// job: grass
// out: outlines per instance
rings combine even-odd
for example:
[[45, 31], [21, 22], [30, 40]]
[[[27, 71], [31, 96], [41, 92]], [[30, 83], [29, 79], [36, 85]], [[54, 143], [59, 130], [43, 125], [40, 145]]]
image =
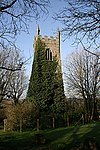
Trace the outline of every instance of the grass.
[[[83, 144], [84, 139], [88, 137], [95, 137], [95, 138], [99, 145], [100, 133], [100, 122], [97, 122], [95, 123], [79, 126], [68, 127], [53, 129], [45, 130], [37, 132], [38, 131], [32, 131], [20, 133], [18, 132], [5, 132], [1, 130], [0, 133], [0, 150], [36, 150], [63, 150], [65, 149], [70, 150], [71, 148], [81, 144], [82, 142]], [[44, 135], [44, 136], [47, 140], [46, 144], [39, 145], [35, 144], [34, 137], [34, 136], [36, 133], [40, 133]]]

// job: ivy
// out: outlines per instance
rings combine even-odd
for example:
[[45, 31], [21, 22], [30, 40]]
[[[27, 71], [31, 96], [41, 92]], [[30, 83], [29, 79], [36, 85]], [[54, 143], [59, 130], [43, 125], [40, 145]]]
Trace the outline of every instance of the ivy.
[[[32, 69], [29, 86], [27, 94], [27, 99], [28, 99], [33, 102], [39, 107], [40, 111], [49, 111], [53, 110], [54, 112], [54, 108], [56, 109], [55, 111], [61, 111], [63, 106], [62, 104], [63, 104], [64, 95], [63, 84], [61, 73], [57, 73], [57, 69], [58, 65], [56, 57], [53, 58], [53, 61], [46, 60], [46, 52], [45, 43], [42, 42], [40, 38], [38, 38], [36, 42], [34, 57], [32, 68]], [[51, 109], [52, 107], [53, 109]]]

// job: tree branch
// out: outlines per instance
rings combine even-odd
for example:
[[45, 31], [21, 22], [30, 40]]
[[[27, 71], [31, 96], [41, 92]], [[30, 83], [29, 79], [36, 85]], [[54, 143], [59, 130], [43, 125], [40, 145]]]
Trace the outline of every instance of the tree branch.
[[17, 0], [12, 1], [11, 3], [4, 6], [0, 7], [0, 12], [2, 12], [4, 10], [9, 8], [15, 4]]
[[0, 66], [0, 70], [1, 69], [12, 71], [16, 71], [21, 70], [21, 67], [15, 69], [11, 68], [4, 67]]

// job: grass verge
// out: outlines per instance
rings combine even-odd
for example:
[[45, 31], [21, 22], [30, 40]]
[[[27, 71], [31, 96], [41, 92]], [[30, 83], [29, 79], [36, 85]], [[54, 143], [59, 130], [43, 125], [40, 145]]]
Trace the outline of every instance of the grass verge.
[[[94, 123], [85, 125], [69, 127], [60, 128], [47, 130], [39, 131], [40, 132], [35, 131], [23, 132], [22, 133], [16, 132], [5, 132], [1, 130], [0, 133], [0, 150], [36, 150], [65, 150], [65, 149], [69, 150], [72, 148], [76, 147], [82, 143], [83, 143], [86, 138], [89, 137], [94, 137], [99, 145], [100, 133], [100, 122], [96, 122]], [[42, 144], [36, 144], [34, 138], [35, 135], [38, 134], [38, 133], [43, 135], [45, 137], [46, 141], [46, 143]]]

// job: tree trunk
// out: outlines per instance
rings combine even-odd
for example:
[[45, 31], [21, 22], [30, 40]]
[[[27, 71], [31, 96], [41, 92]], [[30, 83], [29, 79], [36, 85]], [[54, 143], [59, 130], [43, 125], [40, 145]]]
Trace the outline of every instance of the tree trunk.
[[67, 126], [70, 126], [69, 118], [69, 114], [67, 117]]
[[4, 133], [6, 131], [7, 121], [7, 119], [4, 119]]
[[22, 132], [22, 119], [20, 119], [20, 132]]
[[39, 131], [39, 119], [37, 119], [37, 131]]
[[92, 114], [92, 120], [97, 120], [98, 119], [97, 110], [97, 101], [96, 103], [94, 99]]
[[53, 116], [53, 128], [55, 128], [55, 118]]
[[82, 117], [82, 122], [84, 126], [85, 123], [85, 114], [83, 112]]

